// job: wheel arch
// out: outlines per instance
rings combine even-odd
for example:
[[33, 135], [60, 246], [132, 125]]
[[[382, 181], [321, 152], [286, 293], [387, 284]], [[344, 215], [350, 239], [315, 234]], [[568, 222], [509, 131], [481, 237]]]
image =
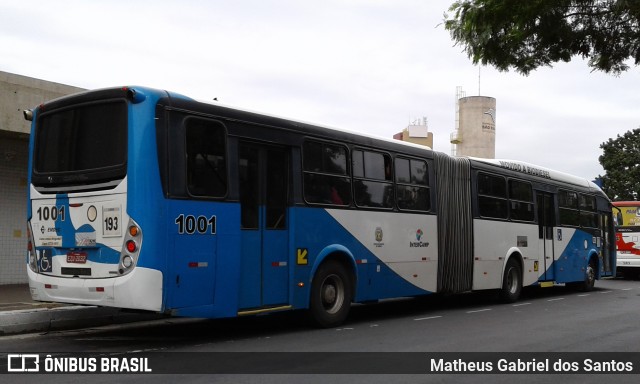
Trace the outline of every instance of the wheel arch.
[[511, 259], [514, 259], [519, 265], [520, 266], [521, 278], [522, 279], [524, 275], [524, 258], [519, 248], [513, 247], [508, 251], [502, 266], [502, 276], [505, 273], [507, 265]]
[[502, 302], [507, 303], [512, 303], [518, 300], [524, 285], [523, 280], [524, 273], [523, 269], [524, 265], [524, 261], [521, 252], [509, 252], [504, 263], [501, 286], [499, 290], [499, 296]]
[[589, 266], [593, 261], [595, 272], [595, 277], [596, 279], [600, 279], [601, 275], [600, 274], [600, 259], [598, 254], [596, 250], [591, 250], [589, 253], [585, 267], [585, 268]]
[[[334, 260], [343, 264], [349, 273], [351, 279], [352, 299], [356, 296], [357, 280], [357, 267], [354, 255], [350, 251], [350, 250], [342, 245], [337, 244], [333, 244], [326, 247], [320, 251], [314, 261], [309, 278], [309, 282], [310, 286], [320, 266], [327, 261]], [[309, 293], [308, 301], [310, 299], [311, 291]]]

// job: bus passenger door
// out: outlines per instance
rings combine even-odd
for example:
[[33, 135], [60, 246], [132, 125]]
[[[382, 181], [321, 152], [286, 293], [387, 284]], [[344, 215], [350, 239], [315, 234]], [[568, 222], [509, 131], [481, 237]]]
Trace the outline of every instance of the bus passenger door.
[[288, 227], [287, 205], [289, 198], [289, 150], [280, 147], [244, 142], [239, 143], [239, 186], [241, 209], [241, 265], [239, 295], [239, 309], [248, 309], [287, 304], [289, 300]]
[[613, 274], [613, 268], [615, 264], [615, 247], [614, 243], [615, 239], [615, 230], [613, 224], [613, 219], [610, 213], [601, 211], [599, 214], [599, 227], [601, 234], [601, 242], [602, 270], [605, 276]]
[[552, 266], [554, 259], [554, 238], [553, 229], [555, 225], [555, 214], [554, 197], [552, 194], [539, 191], [536, 191], [537, 199], [537, 207], [538, 219], [540, 250], [538, 266], [539, 270], [539, 281], [549, 281], [555, 278]]

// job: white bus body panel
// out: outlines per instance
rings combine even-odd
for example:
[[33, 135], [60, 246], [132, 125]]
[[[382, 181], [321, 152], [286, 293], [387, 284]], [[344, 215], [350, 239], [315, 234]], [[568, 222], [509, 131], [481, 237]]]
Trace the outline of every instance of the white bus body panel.
[[[53, 277], [35, 273], [28, 268], [30, 291], [34, 300], [41, 301], [63, 302], [67, 303], [89, 305], [147, 310], [159, 312], [162, 310], [162, 299], [163, 295], [162, 282], [162, 273], [157, 270], [141, 267], [137, 267], [130, 273], [120, 277], [104, 279], [86, 279]], [[46, 284], [52, 288], [45, 288]]]
[[617, 255], [617, 263], [618, 267], [628, 268], [626, 267], [635, 268], [640, 268], [640, 258], [636, 255], [628, 253], [625, 251], [619, 251]]
[[[474, 219], [474, 246], [475, 250], [473, 274], [473, 290], [494, 289], [501, 288], [504, 268], [510, 256], [517, 252], [522, 256], [523, 266], [523, 287], [535, 283], [544, 272], [540, 266], [545, 264], [540, 259], [538, 225], [531, 223], [520, 223]], [[536, 271], [536, 261], [538, 266]]]
[[328, 210], [329, 214], [336, 220], [354, 237], [382, 262], [398, 275], [418, 288], [432, 292], [437, 292], [438, 259], [437, 220], [436, 215], [416, 214], [407, 214], [391, 212], [357, 211], [349, 210]]

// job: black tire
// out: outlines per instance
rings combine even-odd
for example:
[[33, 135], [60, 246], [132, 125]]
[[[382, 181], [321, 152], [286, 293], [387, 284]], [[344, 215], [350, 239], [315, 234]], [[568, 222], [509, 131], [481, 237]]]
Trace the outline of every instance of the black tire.
[[518, 300], [522, 290], [522, 274], [520, 265], [513, 257], [507, 262], [503, 278], [502, 287], [500, 291], [500, 301], [507, 303], [512, 303]]
[[352, 284], [350, 276], [344, 265], [334, 260], [330, 260], [323, 263], [318, 269], [312, 281], [309, 313], [312, 319], [318, 326], [326, 328], [337, 326], [344, 322], [349, 312], [352, 298]]
[[597, 271], [597, 263], [596, 259], [592, 258], [589, 263], [585, 272], [584, 280], [581, 282], [571, 283], [570, 285], [571, 287], [580, 291], [587, 292], [594, 290]]

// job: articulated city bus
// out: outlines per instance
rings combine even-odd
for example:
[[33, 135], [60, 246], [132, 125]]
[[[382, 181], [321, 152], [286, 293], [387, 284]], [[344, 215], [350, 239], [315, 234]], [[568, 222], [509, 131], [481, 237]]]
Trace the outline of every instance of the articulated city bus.
[[612, 205], [603, 192], [589, 181], [521, 162], [456, 158], [418, 146], [197, 101], [175, 93], [140, 87], [125, 87], [85, 92], [47, 102], [24, 114], [33, 122], [30, 141], [27, 268], [32, 296], [37, 300], [148, 310], [172, 315], [216, 318], [305, 309], [320, 326], [336, 326], [346, 319], [351, 303], [398, 297], [495, 289], [506, 302], [517, 300], [523, 286], [545, 286], [564, 283], [591, 289], [596, 279], [616, 273]]

